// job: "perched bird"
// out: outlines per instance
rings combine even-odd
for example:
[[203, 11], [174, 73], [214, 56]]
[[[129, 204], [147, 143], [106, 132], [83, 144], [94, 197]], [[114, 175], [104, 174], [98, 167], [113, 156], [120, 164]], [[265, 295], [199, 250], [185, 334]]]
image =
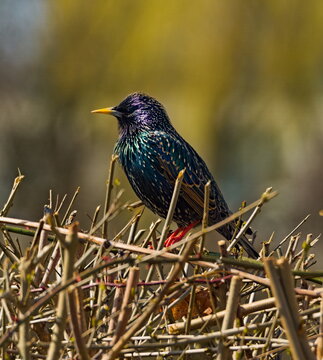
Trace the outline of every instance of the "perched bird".
[[[177, 240], [176, 236], [182, 236], [189, 229], [201, 222], [203, 214], [205, 184], [211, 180], [209, 204], [209, 225], [212, 225], [228, 217], [231, 213], [218, 186], [204, 161], [192, 147], [178, 133], [172, 125], [164, 107], [155, 99], [145, 94], [139, 93], [133, 93], [127, 97], [118, 105], [114, 107], [95, 110], [91, 112], [114, 115], [117, 119], [119, 127], [119, 138], [113, 152], [118, 155], [121, 164], [134, 191], [144, 204], [155, 213], [164, 218], [166, 218], [177, 176], [182, 169], [186, 168], [173, 219], [181, 229], [173, 233], [172, 239], [164, 244], [168, 246]], [[239, 243], [251, 257], [258, 258], [258, 253], [246, 238], [240, 238]], [[231, 239], [235, 230], [235, 223], [230, 223], [217, 230], [229, 241]]]

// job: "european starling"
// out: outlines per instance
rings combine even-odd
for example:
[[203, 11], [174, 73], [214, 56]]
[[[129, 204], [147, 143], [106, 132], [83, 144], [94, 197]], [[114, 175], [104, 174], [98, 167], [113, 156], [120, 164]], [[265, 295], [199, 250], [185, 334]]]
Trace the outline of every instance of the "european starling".
[[[118, 120], [119, 130], [119, 138], [113, 152], [118, 155], [121, 164], [134, 191], [144, 204], [155, 213], [164, 218], [167, 216], [176, 178], [181, 169], [186, 169], [174, 214], [173, 219], [180, 228], [189, 229], [201, 222], [203, 214], [204, 196], [204, 185], [211, 180], [209, 204], [209, 225], [212, 225], [228, 217], [231, 213], [218, 186], [204, 161], [198, 154], [178, 133], [172, 125], [164, 108], [156, 99], [141, 93], [134, 93], [125, 98], [120, 104], [114, 107], [96, 110], [92, 112], [114, 115]], [[256, 258], [260, 257], [257, 252], [246, 238], [240, 238], [239, 243], [251, 257]], [[235, 230], [235, 223], [230, 223], [217, 230], [228, 240], [231, 239]]]

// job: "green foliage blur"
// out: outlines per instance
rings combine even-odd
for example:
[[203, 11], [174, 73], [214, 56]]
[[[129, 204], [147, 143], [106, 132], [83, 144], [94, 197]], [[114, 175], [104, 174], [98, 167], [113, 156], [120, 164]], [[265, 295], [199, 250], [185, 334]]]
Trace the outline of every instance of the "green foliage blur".
[[[117, 123], [113, 118], [90, 114], [91, 109], [115, 105], [131, 92], [141, 91], [153, 96], [164, 104], [176, 128], [195, 148], [207, 162], [232, 209], [237, 209], [243, 200], [254, 201], [269, 185], [280, 191], [280, 196], [265, 207], [254, 227], [259, 228], [259, 241], [265, 241], [274, 230], [278, 239], [286, 235], [308, 212], [313, 215], [303, 229], [316, 234], [322, 231], [322, 218], [317, 214], [323, 206], [322, 166], [323, 136], [323, 1], [283, 0], [258, 1], [254, 0], [204, 0], [198, 1], [176, 0], [161, 0], [27, 1], [1, 0], [0, 5], [0, 112], [1, 120], [0, 143], [0, 202], [4, 203], [18, 168], [27, 176], [10, 215], [36, 220], [41, 217], [43, 204], [47, 203], [49, 187], [61, 196], [68, 192], [70, 197], [78, 185], [82, 187], [78, 202], [79, 214], [85, 228], [96, 206], [103, 203], [109, 161], [117, 135]], [[117, 174], [126, 190], [124, 199], [136, 199], [119, 167]], [[149, 210], [144, 215], [149, 219]]]

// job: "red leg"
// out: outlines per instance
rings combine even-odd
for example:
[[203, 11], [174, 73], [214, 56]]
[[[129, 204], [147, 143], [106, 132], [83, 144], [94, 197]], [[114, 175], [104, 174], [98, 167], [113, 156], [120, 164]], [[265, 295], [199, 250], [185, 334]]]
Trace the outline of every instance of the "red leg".
[[177, 229], [166, 239], [164, 243], [164, 247], [168, 247], [178, 242], [183, 239], [184, 236], [194, 227], [200, 222], [198, 221], [196, 221], [186, 227]]

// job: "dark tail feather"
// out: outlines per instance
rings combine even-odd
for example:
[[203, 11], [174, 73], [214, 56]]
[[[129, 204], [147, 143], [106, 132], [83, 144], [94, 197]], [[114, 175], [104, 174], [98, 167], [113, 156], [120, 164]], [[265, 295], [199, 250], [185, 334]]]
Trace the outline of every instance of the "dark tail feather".
[[[246, 252], [249, 256], [250, 257], [254, 259], [258, 259], [259, 258], [259, 254], [255, 249], [251, 243], [249, 241], [245, 235], [242, 235], [239, 239], [237, 243], [237, 247], [240, 245]], [[234, 224], [231, 223], [218, 229], [218, 232], [222, 234], [226, 239], [231, 240], [235, 230]], [[252, 233], [251, 228], [250, 231]], [[249, 230], [250, 229], [246, 230], [249, 231]]]
[[239, 239], [238, 244], [242, 246], [243, 248], [250, 257], [254, 259], [258, 259], [259, 258], [259, 254], [255, 249], [253, 246], [245, 236], [243, 236], [243, 237]]

